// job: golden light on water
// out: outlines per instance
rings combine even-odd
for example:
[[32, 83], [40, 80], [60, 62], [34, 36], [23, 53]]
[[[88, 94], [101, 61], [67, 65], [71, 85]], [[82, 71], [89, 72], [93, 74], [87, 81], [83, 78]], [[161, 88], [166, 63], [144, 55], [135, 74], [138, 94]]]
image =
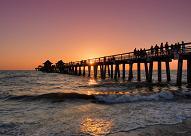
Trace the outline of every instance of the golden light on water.
[[80, 130], [81, 128], [81, 132], [92, 135], [94, 135], [94, 136], [106, 134], [110, 132], [112, 126], [112, 122], [108, 120], [93, 118], [86, 118], [82, 121], [81, 125]]
[[91, 78], [91, 80], [90, 78], [88, 84], [91, 85], [96, 85], [97, 83], [95, 79]]

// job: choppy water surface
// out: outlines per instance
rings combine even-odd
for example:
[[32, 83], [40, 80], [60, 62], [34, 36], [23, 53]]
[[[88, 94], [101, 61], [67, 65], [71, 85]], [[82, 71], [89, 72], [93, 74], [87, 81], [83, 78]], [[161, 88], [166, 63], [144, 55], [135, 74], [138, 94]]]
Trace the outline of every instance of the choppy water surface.
[[[135, 81], [131, 82], [121, 80], [117, 81], [108, 79], [104, 80], [68, 75], [53, 73], [48, 74], [34, 71], [0, 71], [0, 135], [59, 135], [107, 135], [114, 134], [118, 135], [118, 132], [125, 132], [150, 125], [163, 124], [173, 124], [178, 123], [187, 118], [191, 117], [191, 103], [190, 99], [191, 93], [191, 89], [184, 84], [180, 88], [174, 85], [176, 77], [176, 71], [172, 71], [172, 82], [165, 84], [165, 72], [163, 72], [163, 81], [160, 85], [154, 82], [149, 84], [143, 81], [139, 83]], [[186, 76], [184, 73], [183, 78], [183, 82], [186, 82]], [[143, 80], [145, 77], [143, 71], [142, 73]], [[155, 75], [154, 77], [155, 81], [157, 79]]]

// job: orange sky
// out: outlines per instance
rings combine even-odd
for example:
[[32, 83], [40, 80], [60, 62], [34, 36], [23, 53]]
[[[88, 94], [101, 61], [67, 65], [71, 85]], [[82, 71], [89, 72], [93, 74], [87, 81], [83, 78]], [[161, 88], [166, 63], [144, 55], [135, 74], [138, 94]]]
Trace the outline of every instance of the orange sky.
[[[191, 4], [190, 0], [141, 0], [143, 1], [135, 0], [60, 0], [55, 1], [45, 0], [36, 1], [30, 0], [27, 1], [23, 0], [13, 1], [1, 0], [0, 5], [0, 70], [33, 69], [38, 65], [49, 59], [53, 62], [63, 59], [65, 62], [104, 56], [107, 55], [122, 53], [132, 51], [135, 47], [140, 48], [148, 48], [153, 44], [164, 42], [172, 43], [184, 40], [185, 42], [189, 42], [191, 39], [190, 35], [191, 29], [190, 24], [191, 20], [190, 15], [191, 11], [190, 4]], [[174, 64], [170, 66], [176, 70], [176, 65]]]

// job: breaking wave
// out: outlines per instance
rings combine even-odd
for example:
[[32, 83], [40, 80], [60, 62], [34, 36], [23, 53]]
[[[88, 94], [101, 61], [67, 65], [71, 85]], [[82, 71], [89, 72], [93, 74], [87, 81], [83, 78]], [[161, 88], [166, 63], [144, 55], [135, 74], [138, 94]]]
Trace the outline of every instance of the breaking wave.
[[3, 99], [10, 100], [20, 100], [25, 101], [40, 100], [48, 100], [59, 101], [63, 101], [67, 99], [69, 100], [72, 99], [82, 99], [86, 100], [90, 99], [94, 99], [94, 96], [93, 95], [89, 95], [76, 93], [46, 93], [48, 94], [32, 95], [26, 95], [14, 96], [12, 95], [8, 96], [5, 98]]
[[91, 95], [76, 93], [51, 93], [36, 95], [21, 95], [19, 96], [9, 95], [5, 97], [4, 96], [4, 100], [13, 100], [24, 101], [43, 100], [57, 101], [72, 100], [91, 100], [94, 102], [111, 104], [116, 103], [126, 103], [130, 102], [147, 101], [155, 101], [172, 100], [182, 98], [191, 98], [191, 92], [175, 92], [165, 91], [161, 91], [161, 92], [149, 94], [134, 94], [136, 95], [128, 94], [91, 94]]

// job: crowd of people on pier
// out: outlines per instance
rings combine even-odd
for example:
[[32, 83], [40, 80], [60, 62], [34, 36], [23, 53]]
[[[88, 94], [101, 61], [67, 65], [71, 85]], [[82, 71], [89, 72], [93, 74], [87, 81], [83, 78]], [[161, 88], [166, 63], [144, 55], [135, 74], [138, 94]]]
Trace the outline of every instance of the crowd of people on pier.
[[169, 45], [167, 41], [165, 44], [165, 46], [162, 42], [159, 47], [157, 44], [155, 46], [151, 46], [150, 49], [146, 50], [145, 47], [143, 50], [142, 48], [138, 49], [135, 48], [134, 51], [134, 56], [137, 58], [147, 57], [148, 55], [151, 56], [167, 55], [175, 54], [173, 55], [185, 53], [185, 48], [186, 50], [184, 42], [182, 41], [181, 45], [180, 43], [177, 43]]

